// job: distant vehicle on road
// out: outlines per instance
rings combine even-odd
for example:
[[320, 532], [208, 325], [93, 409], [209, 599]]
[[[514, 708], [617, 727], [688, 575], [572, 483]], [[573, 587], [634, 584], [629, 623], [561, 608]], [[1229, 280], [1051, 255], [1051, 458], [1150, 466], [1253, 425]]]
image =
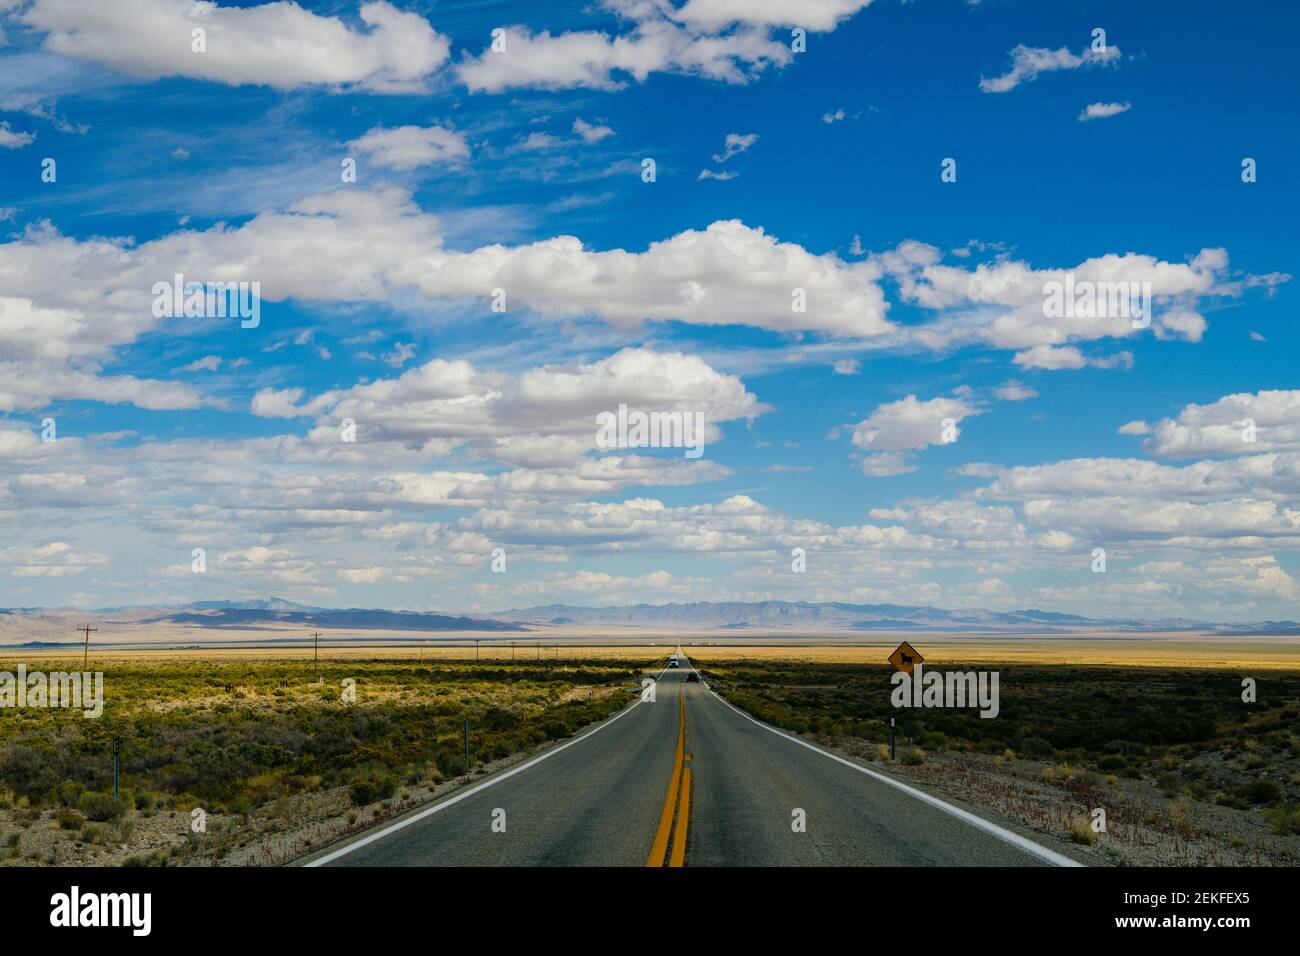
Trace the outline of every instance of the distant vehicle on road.
[[679, 666], [679, 659], [677, 654], [674, 654], [669, 657], [668, 665], [671, 669]]
[[691, 683], [696, 683], [700, 682], [700, 677], [697, 671], [691, 671], [686, 678], [686, 682]]

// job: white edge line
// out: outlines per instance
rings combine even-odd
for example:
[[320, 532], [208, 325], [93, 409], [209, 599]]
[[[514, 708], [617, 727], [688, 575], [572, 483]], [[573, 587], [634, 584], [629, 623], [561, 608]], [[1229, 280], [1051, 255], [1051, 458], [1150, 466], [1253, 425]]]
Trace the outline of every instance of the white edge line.
[[1027, 838], [890, 777], [869, 769], [775, 728], [755, 718], [731, 704], [715, 692], [709, 684], [705, 683], [706, 687], [715, 698], [741, 716], [764, 729], [906, 793], [1006, 842], [1034, 856], [1060, 867], [1083, 867], [1082, 863], [1042, 846]]
[[[388, 835], [442, 810], [530, 768], [556, 754], [583, 741], [607, 727], [619, 718], [632, 711], [643, 701], [639, 695], [634, 702], [580, 736], [548, 750], [520, 765], [493, 777], [471, 788], [367, 835], [324, 856], [306, 863], [304, 867], [318, 867], [349, 854]], [[664, 668], [655, 678], [656, 684], [668, 668]]]

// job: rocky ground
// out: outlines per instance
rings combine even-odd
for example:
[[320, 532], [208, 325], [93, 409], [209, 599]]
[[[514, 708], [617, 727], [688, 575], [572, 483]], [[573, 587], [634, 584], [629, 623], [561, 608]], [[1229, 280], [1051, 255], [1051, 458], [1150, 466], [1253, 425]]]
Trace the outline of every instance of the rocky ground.
[[[1091, 773], [1048, 761], [956, 751], [924, 754], [920, 763], [882, 760], [882, 745], [854, 738], [809, 735], [819, 746], [877, 764], [877, 768], [939, 795], [958, 799], [968, 806], [988, 808], [1036, 832], [1045, 846], [1069, 846], [1077, 857], [1081, 853], [1100, 865], [1139, 866], [1294, 866], [1300, 864], [1300, 834], [1279, 834], [1265, 809], [1229, 807], [1182, 792], [1171, 795], [1151, 781]], [[1214, 753], [1199, 759], [1215, 761], [1225, 777], [1232, 777], [1231, 762]], [[1091, 824], [1096, 809], [1105, 810], [1105, 831], [1097, 832]]]

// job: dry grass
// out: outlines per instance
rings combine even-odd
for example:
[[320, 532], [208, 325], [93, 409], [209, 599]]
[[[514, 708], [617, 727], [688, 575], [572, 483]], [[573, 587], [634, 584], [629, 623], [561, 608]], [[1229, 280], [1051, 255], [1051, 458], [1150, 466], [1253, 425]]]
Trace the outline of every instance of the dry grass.
[[[943, 635], [890, 634], [871, 640], [847, 642], [817, 638], [797, 639], [786, 635], [767, 638], [683, 640], [682, 650], [695, 661], [747, 660], [810, 663], [882, 663], [904, 638], [922, 653], [927, 664], [1038, 664], [1208, 668], [1221, 669], [1248, 667], [1258, 670], [1300, 670], [1300, 638], [1284, 636], [1250, 639], [1175, 635], [1133, 637], [1101, 634], [1089, 637], [1030, 637], [1014, 639]], [[497, 637], [455, 646], [410, 641], [379, 646], [321, 643], [321, 662], [366, 659], [499, 662], [628, 660], [649, 663], [665, 658], [676, 646], [676, 635], [556, 636], [554, 640]], [[120, 661], [203, 659], [212, 661], [311, 660], [311, 644], [292, 647], [185, 647], [91, 648], [92, 670]], [[10, 650], [6, 655], [32, 662], [41, 659], [80, 665], [81, 647]], [[350, 637], [335, 633], [330, 638], [346, 640]], [[210, 639], [213, 632], [203, 632], [199, 639]]]
[[995, 664], [1112, 665], [1136, 667], [1176, 667], [1222, 669], [1245, 666], [1265, 670], [1300, 670], [1300, 638], [1278, 637], [1268, 639], [1206, 638], [1048, 638], [1017, 640], [958, 638], [939, 636], [896, 635], [885, 641], [861, 645], [817, 644], [767, 646], [705, 645], [683, 645], [684, 652], [695, 661], [748, 660], [814, 663], [882, 663], [904, 638], [924, 655], [925, 665], [966, 664]]
[[[321, 645], [319, 659], [321, 665], [360, 660], [384, 660], [439, 663], [555, 663], [592, 662], [617, 660], [649, 664], [666, 657], [672, 650], [666, 646], [590, 645], [585, 646], [520, 644], [516, 648], [484, 644], [477, 652], [473, 646], [381, 646], [365, 645], [345, 646]], [[258, 661], [313, 662], [313, 650], [308, 647], [180, 647], [173, 649], [146, 646], [97, 650], [92, 646], [86, 670], [103, 670], [115, 663], [134, 664], [198, 660], [216, 663], [249, 663]], [[14, 667], [19, 659], [33, 670], [43, 661], [67, 670], [81, 670], [82, 651], [42, 648], [25, 651], [16, 649], [0, 652]]]

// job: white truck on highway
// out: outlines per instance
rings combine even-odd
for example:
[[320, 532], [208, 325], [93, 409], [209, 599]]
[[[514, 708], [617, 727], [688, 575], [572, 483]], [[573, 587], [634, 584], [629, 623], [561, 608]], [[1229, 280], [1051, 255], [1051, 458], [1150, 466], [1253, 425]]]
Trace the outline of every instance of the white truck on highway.
[[673, 668], [678, 667], [680, 662], [678, 654], [674, 653], [669, 657], [668, 663], [668, 667]]

